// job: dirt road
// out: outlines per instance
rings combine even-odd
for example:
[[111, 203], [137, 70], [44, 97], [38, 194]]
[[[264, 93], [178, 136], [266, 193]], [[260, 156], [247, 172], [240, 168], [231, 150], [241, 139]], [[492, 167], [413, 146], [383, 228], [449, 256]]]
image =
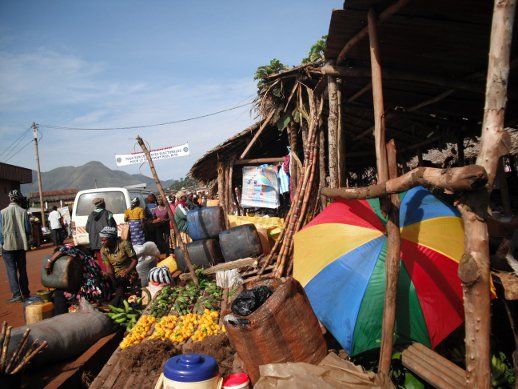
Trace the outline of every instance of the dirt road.
[[[0, 267], [0, 322], [7, 321], [9, 325], [16, 327], [24, 325], [23, 312], [23, 307], [22, 303], [7, 303], [6, 300], [10, 298], [11, 294], [7, 277], [5, 266], [2, 257]], [[27, 271], [29, 282], [29, 288], [32, 296], [34, 296], [37, 290], [42, 289], [40, 271], [41, 273], [41, 264], [43, 256], [53, 252], [53, 246], [50, 244], [45, 244], [39, 249], [27, 252]]]

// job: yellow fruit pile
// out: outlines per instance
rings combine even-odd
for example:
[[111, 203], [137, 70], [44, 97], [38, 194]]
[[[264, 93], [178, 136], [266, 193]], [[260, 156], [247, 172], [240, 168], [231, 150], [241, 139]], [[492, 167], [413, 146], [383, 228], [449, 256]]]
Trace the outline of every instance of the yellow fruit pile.
[[146, 337], [154, 323], [154, 329], [152, 335], [147, 339], [168, 340], [174, 343], [182, 343], [190, 339], [195, 342], [203, 340], [205, 337], [225, 332], [225, 327], [218, 325], [219, 312], [205, 309], [203, 314], [189, 313], [180, 317], [173, 315], [164, 316], [155, 323], [155, 319], [153, 316], [143, 315], [132, 330], [123, 340], [120, 345], [121, 349], [141, 343]]
[[212, 311], [205, 309], [204, 314], [200, 318], [198, 323], [198, 327], [191, 337], [191, 340], [195, 341], [201, 341], [207, 336], [215, 335], [225, 331], [225, 327], [218, 324], [219, 314], [217, 311]]
[[177, 315], [170, 315], [164, 316], [155, 324], [154, 332], [150, 337], [150, 339], [157, 339], [164, 340], [170, 338], [176, 326], [178, 319]]
[[138, 344], [144, 340], [152, 326], [155, 322], [155, 317], [148, 315], [142, 315], [134, 327], [131, 331], [123, 340], [120, 345], [120, 348], [123, 349], [130, 346]]

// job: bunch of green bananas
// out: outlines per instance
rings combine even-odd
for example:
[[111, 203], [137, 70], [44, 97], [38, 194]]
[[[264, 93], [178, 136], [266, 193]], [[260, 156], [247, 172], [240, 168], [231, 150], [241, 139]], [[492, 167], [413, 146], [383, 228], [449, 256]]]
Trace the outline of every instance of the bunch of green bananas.
[[123, 300], [123, 307], [117, 307], [109, 305], [111, 312], [107, 314], [114, 322], [121, 326], [125, 326], [127, 331], [130, 331], [136, 323], [138, 318], [141, 314], [142, 310], [141, 308], [142, 298], [136, 299], [136, 303], [130, 305], [127, 300]]

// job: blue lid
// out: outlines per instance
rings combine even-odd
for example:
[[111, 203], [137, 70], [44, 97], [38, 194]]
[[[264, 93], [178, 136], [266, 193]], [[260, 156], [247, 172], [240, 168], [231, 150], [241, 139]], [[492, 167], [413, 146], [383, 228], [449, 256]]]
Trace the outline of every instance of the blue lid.
[[167, 360], [163, 369], [164, 376], [168, 379], [179, 382], [195, 382], [204, 381], [214, 377], [219, 373], [218, 365], [215, 359], [210, 356], [201, 354], [181, 354], [173, 357]]

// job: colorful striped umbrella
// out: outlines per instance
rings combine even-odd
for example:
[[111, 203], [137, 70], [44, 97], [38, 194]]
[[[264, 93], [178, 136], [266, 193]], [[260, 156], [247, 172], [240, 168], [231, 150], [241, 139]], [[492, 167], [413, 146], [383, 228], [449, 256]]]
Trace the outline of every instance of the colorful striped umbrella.
[[[329, 205], [324, 211], [295, 235], [294, 262], [294, 276], [304, 287], [316, 315], [351, 356], [380, 346], [382, 317], [385, 288], [385, 259], [387, 254], [386, 219], [381, 212], [379, 199], [364, 200], [338, 200]], [[463, 322], [463, 309], [461, 284], [457, 274], [458, 263], [463, 253], [464, 243], [462, 222], [456, 209], [442, 202], [423, 187], [416, 187], [400, 195], [401, 263], [397, 295], [397, 312], [395, 334], [395, 342], [416, 341], [433, 348]]]

